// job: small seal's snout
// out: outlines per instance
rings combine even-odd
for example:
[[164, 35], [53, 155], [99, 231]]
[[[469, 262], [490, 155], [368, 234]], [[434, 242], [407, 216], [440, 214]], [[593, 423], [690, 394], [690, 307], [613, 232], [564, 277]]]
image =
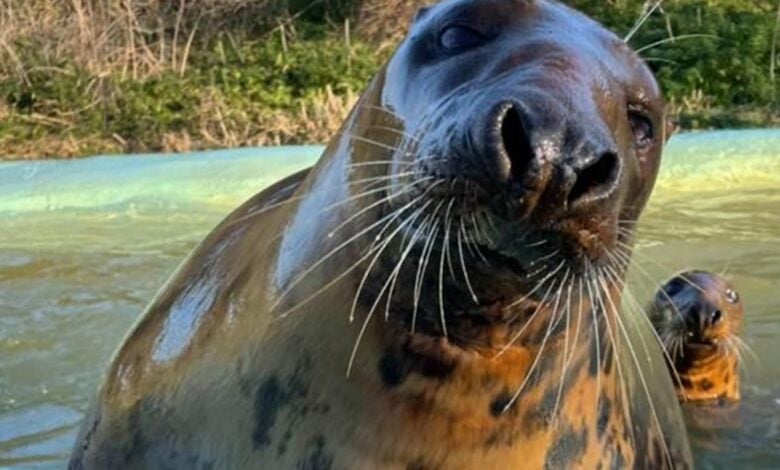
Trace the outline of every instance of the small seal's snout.
[[689, 329], [693, 336], [699, 339], [704, 339], [707, 335], [706, 333], [712, 328], [717, 327], [723, 318], [723, 314], [721, 310], [707, 301], [697, 299], [689, 303], [683, 308], [681, 312], [685, 319]]

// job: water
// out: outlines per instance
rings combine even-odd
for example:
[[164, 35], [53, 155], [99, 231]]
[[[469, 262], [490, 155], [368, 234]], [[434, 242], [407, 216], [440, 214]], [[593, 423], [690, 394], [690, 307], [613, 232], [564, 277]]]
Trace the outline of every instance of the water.
[[[137, 315], [186, 254], [231, 209], [264, 186], [314, 161], [321, 148], [291, 148], [272, 150], [247, 150], [160, 158], [156, 156], [100, 158], [71, 162], [0, 163], [0, 468], [63, 468], [80, 420], [109, 357]], [[669, 146], [655, 194], [642, 222], [637, 259], [647, 273], [635, 273], [632, 292], [644, 302], [654, 289], [648, 278], [663, 280], [674, 272], [693, 267], [726, 272], [739, 289], [747, 306], [744, 337], [758, 357], [748, 362], [743, 385], [742, 425], [736, 429], [693, 435], [699, 468], [776, 468], [780, 458], [780, 362], [775, 348], [780, 336], [780, 313], [775, 308], [775, 295], [780, 289], [780, 138], [779, 130], [692, 134], [675, 137]]]

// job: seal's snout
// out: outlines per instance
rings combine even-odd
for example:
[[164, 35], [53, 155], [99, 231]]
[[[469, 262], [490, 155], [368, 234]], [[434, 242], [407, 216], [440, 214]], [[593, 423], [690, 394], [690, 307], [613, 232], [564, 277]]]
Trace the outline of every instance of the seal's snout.
[[689, 334], [689, 339], [695, 342], [710, 342], [709, 333], [713, 328], [717, 328], [723, 317], [722, 311], [716, 306], [705, 300], [698, 298], [683, 306], [681, 313], [684, 316]]
[[[492, 184], [505, 184], [513, 188], [513, 193], [523, 195], [527, 201], [533, 201], [543, 195], [554, 204], [566, 209], [579, 209], [608, 198], [618, 190], [621, 168], [621, 162], [616, 151], [607, 145], [594, 144], [592, 139], [584, 137], [588, 133], [561, 120], [554, 126], [536, 124], [522, 105], [512, 101], [506, 101], [496, 105], [488, 122], [485, 154], [487, 166], [495, 179]], [[569, 140], [560, 138], [561, 134], [580, 137]]]

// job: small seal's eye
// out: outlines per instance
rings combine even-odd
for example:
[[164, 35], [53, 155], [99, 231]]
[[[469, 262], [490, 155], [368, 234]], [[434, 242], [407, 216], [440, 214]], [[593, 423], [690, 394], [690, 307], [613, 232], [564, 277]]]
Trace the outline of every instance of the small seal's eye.
[[634, 135], [637, 148], [642, 149], [646, 148], [652, 144], [654, 137], [654, 131], [652, 121], [643, 114], [634, 110], [629, 110], [628, 117]]
[[470, 49], [478, 46], [485, 42], [486, 38], [479, 32], [469, 27], [460, 25], [451, 25], [444, 28], [439, 35], [439, 42], [441, 47], [446, 51], [451, 53], [455, 53]]
[[740, 298], [738, 293], [732, 289], [727, 289], [725, 293], [726, 300], [730, 303], [735, 305], [738, 301], [739, 303]]

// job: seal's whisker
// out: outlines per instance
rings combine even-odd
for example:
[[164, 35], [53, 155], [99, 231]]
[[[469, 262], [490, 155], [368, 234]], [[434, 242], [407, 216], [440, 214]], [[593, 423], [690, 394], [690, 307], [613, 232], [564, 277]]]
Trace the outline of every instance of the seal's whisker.
[[626, 35], [623, 40], [627, 44], [633, 37], [641, 28], [644, 24], [662, 4], [664, 0], [658, 0], [655, 4], [651, 6], [648, 10], [644, 12], [633, 26]]
[[[271, 307], [271, 311], [275, 310], [286, 297], [303, 279], [337, 253], [357, 240], [381, 225], [396, 219], [405, 211], [414, 205], [426, 195], [427, 191], [416, 198], [399, 209], [384, 216], [337, 246], [325, 254], [291, 282], [287, 289], [280, 295]], [[431, 190], [436, 184], [430, 186], [428, 190]], [[296, 310], [300, 305], [294, 307]]]
[[[637, 258], [641, 258], [654, 265], [666, 271], [674, 271], [661, 264], [657, 261], [642, 253], [634, 250], [628, 245], [617, 240], [617, 245], [625, 250], [624, 255], [631, 254]], [[701, 293], [706, 292], [703, 288], [690, 279], [683, 271], [676, 276], [678, 277], [697, 290]], [[631, 263], [630, 257], [628, 263]], [[638, 263], [636, 267], [639, 267]]]
[[452, 209], [456, 200], [455, 198], [451, 198], [445, 216], [445, 233], [443, 242], [449, 273], [454, 282], [456, 280], [456, 276], [452, 261], [451, 246], [451, 242], [452, 220], [451, 215]]
[[[643, 318], [653, 335], [660, 345], [663, 354], [670, 365], [674, 365], [674, 360], [667, 350], [666, 342], [660, 336], [629, 287], [624, 285], [623, 289], [627, 300], [633, 304], [635, 315], [629, 315], [629, 318], [636, 316]], [[620, 280], [621, 278], [611, 265], [605, 268], [611, 273], [612, 280]], [[681, 379], [675, 368], [672, 366], [673, 376], [678, 385], [682, 385]], [[645, 352], [649, 357], [649, 348], [641, 334], [639, 339], [642, 341]], [[613, 253], [607, 252], [607, 254], [611, 259], [615, 259]], [[634, 324], [638, 330], [639, 325], [635, 319]]]
[[[623, 369], [622, 361], [620, 355], [620, 337], [613, 330], [611, 322], [615, 319], [619, 319], [619, 313], [612, 302], [609, 292], [609, 287], [604, 283], [603, 274], [599, 268], [593, 266], [595, 281], [594, 289], [603, 319], [607, 335], [612, 351], [612, 360], [616, 369], [622, 397], [621, 402], [629, 422], [632, 422], [631, 404], [625, 399], [629, 396], [628, 385]], [[604, 297], [608, 297], [612, 310], [607, 307]]]
[[695, 39], [700, 38], [717, 39], [721, 38], [715, 35], [705, 34], [687, 34], [663, 39], [652, 43], [635, 50], [636, 53], [639, 54], [646, 51], [665, 44], [675, 42], [679, 40]]
[[[443, 336], [448, 339], [448, 333], [446, 323], [446, 317], [444, 301], [444, 277], [445, 255], [446, 251], [445, 244], [447, 237], [446, 229], [447, 230], [446, 220], [442, 220], [442, 222], [445, 233], [444, 237], [442, 239], [442, 247], [440, 251], [438, 276], [439, 286], [439, 300], [440, 318]], [[447, 207], [451, 208], [451, 204]]]
[[[400, 147], [397, 147], [390, 145], [371, 139], [361, 136], [353, 134], [346, 134], [352, 140], [375, 146], [382, 149], [388, 150], [392, 152], [402, 152], [404, 149]], [[408, 151], [403, 153], [405, 155], [412, 155]]]
[[[505, 406], [503, 411], [506, 412], [515, 403], [530, 380], [536, 369], [543, 354], [546, 344], [550, 337], [553, 330], [554, 321], [551, 319], [548, 323], [547, 329], [541, 343], [539, 350], [535, 356], [529, 369], [526, 373], [522, 382], [509, 401]], [[557, 312], [561, 297], [562, 290], [567, 281], [568, 277], [571, 273], [570, 269], [567, 268], [563, 278], [560, 283], [555, 296], [555, 302], [552, 310], [553, 314]]]
[[414, 247], [417, 241], [433, 218], [433, 214], [428, 214], [418, 226], [415, 230], [411, 238], [408, 243], [403, 249], [395, 268], [391, 273], [392, 280], [390, 286], [387, 299], [385, 311], [385, 321], [389, 320], [389, 315], [392, 296], [403, 264]]
[[676, 306], [671, 298], [663, 288], [663, 284], [651, 275], [639, 264], [632, 259], [628, 254], [624, 253], [618, 249], [616, 249], [613, 254], [630, 265], [636, 268], [638, 273], [644, 276], [648, 280], [649, 280], [652, 286], [651, 293], [660, 287], [662, 288], [658, 292], [662, 294], [669, 301], [670, 305], [675, 313], [677, 318], [683, 319], [683, 315]]
[[[400, 190], [395, 194], [390, 194], [372, 203], [353, 214], [327, 233], [327, 237], [331, 238], [342, 228], [346, 226], [351, 222], [368, 212], [409, 191], [415, 186], [410, 184]], [[353, 196], [351, 199], [356, 199], [365, 196], [369, 194], [363, 194], [358, 197]]]
[[586, 271], [587, 280], [586, 284], [589, 300], [589, 307], [591, 311], [594, 333], [595, 351], [597, 368], [596, 379], [596, 401], [595, 405], [596, 413], [599, 413], [600, 409], [600, 396], [601, 386], [602, 364], [602, 358], [599, 320], [599, 316], [596, 311], [597, 307], [595, 303], [595, 296], [593, 290], [593, 272], [589, 262]]
[[420, 300], [422, 291], [423, 283], [435, 240], [439, 230], [437, 214], [446, 200], [441, 200], [433, 212], [433, 220], [430, 230], [426, 236], [426, 241], [419, 259], [417, 275], [415, 282], [413, 313], [411, 328], [413, 334], [416, 330], [416, 323]]
[[540, 289], [541, 289], [545, 282], [557, 274], [565, 265], [565, 259], [559, 263], [555, 269], [550, 272], [541, 280], [537, 284], [537, 285], [526, 294], [518, 300], [508, 305], [507, 308], [511, 308], [524, 302], [530, 298]]
[[[359, 346], [376, 309], [382, 297], [387, 290], [390, 282], [389, 277], [381, 289], [371, 307], [367, 313], [357, 337], [351, 353], [347, 368], [346, 375], [349, 379], [358, 352]], [[414, 215], [408, 218], [397, 227], [387, 239], [382, 250], [391, 242], [398, 233], [402, 231], [407, 224], [413, 223], [416, 217], [424, 212], [425, 206], [415, 212]], [[381, 254], [381, 250], [375, 257], [374, 262]], [[351, 312], [350, 322], [352, 322], [354, 312]], [[357, 292], [355, 299], [356, 303], [360, 291]], [[364, 280], [371, 268], [369, 267], [364, 278]]]
[[[565, 313], [565, 325], [563, 358], [561, 368], [561, 377], [557, 393], [552, 415], [551, 415], [553, 423], [557, 421], [558, 412], [563, 392], [563, 389], [566, 378], [567, 371], [574, 354], [569, 355], [570, 316], [571, 312], [572, 291], [574, 283], [574, 278], [569, 284], [568, 289]], [[579, 321], [579, 316], [573, 344], [576, 348], [579, 331]], [[581, 297], [580, 300], [580, 314], [581, 312]], [[579, 280], [581, 287], [581, 278]]]
[[[480, 240], [478, 238], [483, 237], [479, 230], [478, 225], [473, 211], [470, 215], [471, 222], [473, 231], [475, 236], [471, 238], [471, 242], [473, 247], [476, 254], [483, 262], [489, 266], [490, 264], [484, 254], [479, 247]], [[468, 238], [467, 241], [468, 244]]]
[[[670, 466], [670, 469], [674, 467], [672, 456], [664, 437], [663, 426], [662, 426], [642, 367], [633, 344], [620, 315], [615, 311], [614, 317], [618, 327], [625, 338], [629, 353], [632, 359], [637, 372], [646, 397], [661, 440], [663, 444], [665, 455]], [[616, 308], [608, 289], [604, 286], [606, 295], [612, 307]]]
[[[360, 296], [365, 286], [365, 284], [374, 266], [381, 256], [384, 251], [394, 238], [407, 224], [412, 223], [419, 214], [432, 202], [429, 199], [418, 211], [414, 212], [412, 216], [408, 218], [397, 226], [394, 231], [383, 240], [378, 248], [374, 249], [376, 253], [366, 269], [364, 274], [356, 290], [350, 311], [349, 318], [350, 323], [354, 322], [355, 314]], [[390, 226], [390, 221], [386, 226]]]
[[[388, 289], [391, 284], [392, 272], [384, 283], [367, 313], [357, 337], [351, 353], [346, 372], [346, 376], [350, 377], [360, 344], [368, 326], [385, 292], [388, 292], [388, 303], [390, 294]], [[382, 248], [378, 252], [367, 269], [360, 286], [357, 291], [350, 316], [350, 324], [354, 319], [354, 313], [360, 293], [367, 278], [376, 261], [384, 250], [401, 231], [411, 224], [421, 215], [432, 201], [428, 200], [425, 204], [404, 221], [398, 225], [384, 243]], [[400, 263], [396, 269], [400, 270]]]
[[[277, 203], [273, 203], [252, 211], [238, 218], [227, 223], [225, 226], [228, 227], [238, 224], [277, 208], [296, 202], [300, 201], [312, 195], [312, 192], [308, 192], [298, 196], [291, 197]], [[350, 201], [342, 201], [344, 202], [334, 203], [331, 207], [322, 210], [329, 210]], [[393, 185], [388, 185], [370, 194], [372, 194], [385, 190], [390, 189]], [[357, 181], [351, 182], [349, 185], [360, 184], [364, 181], [358, 179]], [[362, 196], [369, 195], [367, 194], [362, 194]]]
[[345, 166], [350, 169], [361, 168], [369, 166], [391, 166], [395, 165], [402, 166], [411, 166], [415, 164], [413, 162], [395, 161], [391, 159], [386, 160], [379, 160], [363, 162], [353, 163], [346, 164]]
[[372, 129], [386, 130], [387, 131], [392, 132], [401, 136], [406, 137], [410, 139], [415, 143], [419, 143], [420, 141], [419, 137], [417, 137], [407, 132], [388, 126], [371, 126]]
[[[544, 294], [534, 310], [523, 325], [501, 349], [495, 357], [499, 357], [508, 351], [513, 346], [515, 342], [519, 340], [525, 331], [530, 325], [541, 310], [545, 305], [545, 303], [555, 284], [555, 280], [553, 279], [549, 287]], [[545, 284], [547, 280], [542, 280], [537, 288]], [[517, 318], [516, 314], [513, 320]]]
[[[477, 296], [474, 291], [466, 266], [464, 258], [463, 245], [462, 232], [456, 229], [457, 235], [457, 242], [460, 262], [466, 286], [470, 294], [472, 299], [476, 305], [479, 305], [479, 301]], [[462, 225], [462, 219], [461, 221], [461, 227]]]

